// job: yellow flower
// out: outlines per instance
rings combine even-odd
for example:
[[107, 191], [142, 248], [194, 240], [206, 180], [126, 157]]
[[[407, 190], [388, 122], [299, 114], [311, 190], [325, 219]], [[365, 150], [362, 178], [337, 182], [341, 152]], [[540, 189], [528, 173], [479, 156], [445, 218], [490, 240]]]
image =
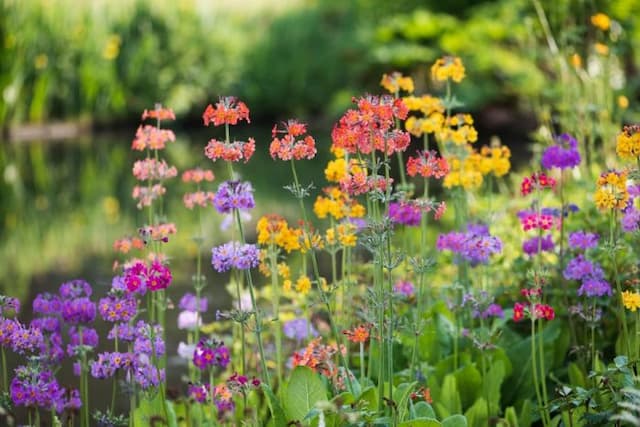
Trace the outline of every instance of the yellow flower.
[[582, 59], [580, 55], [576, 53], [574, 53], [571, 57], [571, 64], [572, 64], [574, 68], [581, 68], [582, 66]]
[[609, 171], [601, 174], [597, 181], [597, 188], [594, 197], [594, 201], [599, 210], [605, 210], [616, 209], [620, 210], [625, 208], [629, 199], [629, 194], [627, 190], [627, 173], [625, 172]]
[[493, 142], [491, 147], [483, 146], [480, 153], [482, 157], [481, 166], [480, 168], [483, 175], [487, 175], [488, 173], [492, 173], [497, 177], [501, 177], [507, 174], [511, 167], [510, 160], [511, 153], [508, 147], [500, 145], [499, 141]]
[[283, 289], [285, 292], [289, 292], [291, 290], [292, 286], [292, 281], [289, 279], [285, 279], [283, 282]]
[[608, 46], [606, 44], [600, 43], [595, 43], [594, 46], [594, 50], [599, 54], [604, 56], [608, 54], [609, 50]]
[[45, 68], [48, 64], [48, 56], [45, 54], [38, 54], [34, 60], [34, 65], [36, 69], [41, 69]]
[[457, 83], [461, 82], [465, 76], [465, 69], [460, 58], [451, 56], [447, 56], [437, 60], [431, 68], [431, 72], [433, 80], [438, 81], [446, 81], [450, 79]]
[[610, 28], [611, 22], [610, 18], [605, 14], [601, 13], [598, 13], [592, 16], [591, 17], [591, 23], [596, 27], [602, 30], [602, 31], [606, 31]]
[[299, 277], [296, 282], [295, 287], [296, 292], [298, 292], [304, 295], [308, 294], [311, 289], [311, 281], [308, 276], [304, 275], [300, 277]]
[[326, 168], [324, 172], [326, 177], [327, 181], [332, 182], [340, 182], [347, 174], [347, 161], [343, 158], [337, 158], [337, 159], [329, 161]]
[[624, 307], [633, 312], [640, 308], [640, 293], [636, 292], [626, 291], [622, 291], [622, 299]]
[[282, 262], [277, 265], [278, 274], [284, 279], [289, 279], [290, 277], [290, 270], [289, 266], [286, 263]]
[[628, 160], [636, 160], [640, 155], [640, 125], [635, 125], [633, 126], [625, 126], [622, 132], [617, 135], [616, 153], [623, 159]]
[[114, 34], [114, 35], [109, 36], [102, 53], [103, 58], [107, 60], [112, 60], [116, 58], [119, 54], [121, 42], [121, 39], [119, 35]]
[[403, 90], [411, 94], [414, 90], [414, 83], [412, 78], [404, 76], [398, 72], [394, 72], [390, 75], [384, 74], [381, 81], [381, 86], [391, 93], [395, 94], [402, 90]]
[[336, 236], [336, 231], [334, 228], [330, 228], [326, 230], [325, 237], [326, 244], [331, 246], [336, 244], [337, 243]]
[[349, 247], [355, 247], [357, 240], [355, 233], [355, 226], [349, 222], [345, 224], [341, 224], [337, 226], [338, 238], [342, 246]]
[[617, 99], [617, 103], [620, 108], [623, 109], [627, 109], [629, 105], [629, 101], [627, 97], [623, 95], [619, 95]]

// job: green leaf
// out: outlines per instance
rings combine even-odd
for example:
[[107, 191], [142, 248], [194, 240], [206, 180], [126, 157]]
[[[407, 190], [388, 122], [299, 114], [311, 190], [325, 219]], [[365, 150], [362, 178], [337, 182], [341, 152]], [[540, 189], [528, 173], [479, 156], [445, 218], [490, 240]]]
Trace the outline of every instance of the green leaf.
[[308, 367], [303, 366], [299, 366], [294, 369], [291, 375], [286, 392], [285, 401], [285, 412], [289, 420], [303, 420], [314, 407], [316, 403], [327, 399], [327, 394], [325, 385], [316, 373]]
[[453, 374], [449, 374], [444, 377], [443, 385], [441, 392], [440, 401], [447, 410], [449, 414], [454, 414], [462, 412], [462, 407], [460, 395], [458, 391], [457, 382], [456, 378]]
[[510, 405], [505, 411], [505, 418], [507, 422], [509, 427], [519, 427], [519, 423], [516, 411], [514, 407]]
[[468, 426], [466, 417], [462, 415], [458, 414], [450, 416], [442, 421], [442, 427], [466, 427]]
[[414, 404], [414, 411], [416, 415], [416, 418], [436, 418], [436, 414], [431, 405], [426, 402], [422, 401]]
[[478, 398], [474, 404], [466, 411], [465, 415], [467, 419], [468, 423], [471, 427], [484, 427], [488, 425], [488, 418], [487, 403], [484, 398]]
[[359, 401], [363, 401], [367, 404], [367, 409], [374, 412], [378, 410], [378, 393], [376, 387], [367, 387], [362, 393], [358, 399]]
[[416, 382], [411, 383], [404, 383], [399, 385], [396, 389], [393, 394], [393, 398], [396, 404], [397, 404], [398, 416], [399, 421], [403, 421], [407, 418], [408, 412], [408, 404], [411, 394], [415, 387]]
[[264, 383], [261, 383], [262, 389], [267, 397], [267, 401], [271, 414], [274, 427], [286, 427], [287, 422], [285, 414], [280, 402], [273, 392], [269, 386]]
[[[476, 399], [482, 395], [482, 376], [477, 368], [472, 363], [461, 368], [454, 373], [456, 380], [457, 389], [459, 394], [462, 407], [469, 407]], [[462, 411], [452, 411], [452, 413], [460, 412]]]
[[527, 398], [523, 403], [521, 409], [519, 420], [519, 424], [523, 427], [530, 427], [532, 423], [532, 414], [531, 401]]
[[504, 365], [500, 360], [492, 365], [491, 369], [487, 373], [484, 386], [486, 388], [490, 411], [492, 413], [498, 413], [500, 409], [500, 396], [501, 398], [500, 390], [505, 377], [505, 370]]
[[419, 419], [410, 420], [399, 423], [397, 427], [439, 427], [443, 425], [440, 422], [433, 418], [417, 418]]
[[576, 386], [586, 388], [586, 382], [585, 377], [579, 366], [575, 362], [571, 362], [568, 367], [568, 375], [570, 384], [575, 387]]

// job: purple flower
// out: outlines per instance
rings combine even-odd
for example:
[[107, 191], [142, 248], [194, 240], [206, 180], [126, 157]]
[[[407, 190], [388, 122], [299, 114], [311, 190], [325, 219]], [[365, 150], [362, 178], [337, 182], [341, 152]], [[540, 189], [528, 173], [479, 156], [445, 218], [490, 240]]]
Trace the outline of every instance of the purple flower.
[[107, 338], [111, 340], [117, 339], [120, 341], [129, 342], [133, 342], [136, 336], [136, 331], [134, 327], [126, 323], [122, 323], [120, 324], [115, 324], [108, 334]]
[[133, 344], [133, 352], [136, 354], [145, 354], [151, 357], [155, 351], [155, 356], [162, 356], [165, 352], [165, 343], [162, 337], [162, 327], [159, 325], [152, 326], [141, 320], [136, 324], [135, 331], [135, 336]]
[[61, 316], [65, 322], [71, 324], [84, 324], [92, 322], [95, 318], [96, 314], [96, 305], [87, 297], [80, 297], [63, 301]]
[[541, 164], [545, 169], [558, 168], [562, 169], [571, 168], [578, 166], [581, 160], [580, 154], [577, 148], [577, 140], [568, 134], [565, 133], [556, 138], [555, 144], [547, 148], [543, 153], [541, 159]]
[[582, 283], [582, 284], [576, 293], [580, 296], [584, 295], [588, 297], [600, 297], [605, 295], [612, 296], [612, 290], [610, 284], [606, 280], [598, 278], [592, 277], [587, 277]]
[[51, 371], [47, 370], [43, 370], [40, 366], [29, 367], [25, 366], [19, 366], [15, 371], [15, 376], [11, 382], [10, 387], [10, 395], [13, 402], [16, 406], [39, 407], [48, 410], [55, 407], [54, 403], [58, 400], [64, 391], [59, 385]]
[[298, 318], [291, 320], [284, 323], [283, 328], [284, 334], [286, 337], [300, 341], [307, 339], [310, 335], [314, 337], [318, 336], [318, 333], [315, 329], [306, 318]]
[[60, 286], [59, 292], [60, 296], [64, 299], [74, 299], [82, 297], [90, 297], [92, 293], [92, 289], [90, 284], [85, 281], [81, 279], [74, 280], [64, 283]]
[[497, 304], [493, 303], [492, 302], [484, 311], [480, 313], [480, 317], [483, 318], [494, 317], [503, 318], [504, 316], [503, 310], [501, 306]]
[[414, 204], [405, 202], [393, 202], [389, 204], [389, 217], [391, 221], [397, 224], [402, 224], [408, 226], [417, 226], [421, 224], [422, 212], [420, 207]]
[[211, 339], [202, 339], [196, 346], [194, 353], [193, 360], [194, 365], [200, 369], [204, 370], [212, 366], [219, 366], [223, 368], [226, 368], [230, 361], [230, 353], [228, 348], [221, 342]]
[[541, 237], [534, 237], [529, 239], [524, 242], [522, 246], [523, 252], [530, 256], [537, 254], [540, 251], [552, 252], [554, 245], [551, 234]]
[[238, 242], [229, 242], [222, 245], [212, 248], [212, 265], [215, 270], [219, 272], [225, 272], [232, 268], [241, 269], [248, 269], [257, 267], [259, 264], [259, 251], [256, 245], [252, 244], [241, 244]]
[[28, 327], [16, 322], [13, 329], [10, 339], [12, 351], [23, 355], [27, 353], [33, 353], [39, 351], [44, 345], [44, 337], [41, 330], [38, 328], [32, 327]]
[[158, 387], [165, 377], [165, 369], [159, 369], [153, 365], [147, 355], [137, 355], [132, 366], [133, 374], [133, 379], [139, 387], [140, 387], [144, 390], [153, 387]]
[[98, 304], [98, 311], [103, 319], [109, 322], [127, 322], [136, 315], [137, 309], [137, 301], [132, 294], [126, 294], [121, 291], [116, 291], [112, 290], [106, 297], [101, 299]]
[[150, 291], [155, 291], [165, 289], [171, 284], [172, 280], [172, 274], [168, 266], [157, 260], [154, 260], [148, 270], [148, 273], [146, 279], [146, 288]]
[[223, 213], [230, 213], [235, 209], [249, 210], [255, 207], [255, 203], [253, 195], [253, 189], [250, 182], [230, 181], [225, 181], [219, 186], [214, 198], [213, 203], [218, 212]]
[[205, 385], [197, 384], [189, 384], [188, 389], [188, 393], [189, 397], [193, 398], [196, 402], [200, 403], [204, 403], [207, 399], [208, 395], [208, 390]]
[[623, 231], [628, 232], [633, 232], [637, 231], [640, 227], [640, 210], [637, 209], [632, 205], [625, 210], [623, 215], [620, 220]]
[[71, 327], [69, 330], [70, 342], [67, 348], [67, 353], [70, 357], [78, 353], [76, 352], [82, 348], [79, 346], [93, 348], [97, 347], [99, 341], [99, 337], [97, 331], [92, 328], [79, 328]]
[[490, 256], [502, 252], [502, 243], [500, 239], [494, 236], [487, 234], [476, 234], [477, 229], [472, 228], [473, 231], [469, 231], [465, 233], [455, 232], [439, 235], [437, 245], [438, 250], [449, 250], [460, 256], [461, 258], [470, 262], [472, 266], [482, 263], [487, 263]]
[[599, 265], [593, 263], [586, 259], [585, 259], [584, 255], [581, 254], [570, 260], [563, 272], [564, 278], [568, 280], [582, 280], [587, 277], [591, 278], [602, 279], [604, 278], [604, 273]]
[[402, 295], [407, 298], [409, 298], [413, 296], [415, 292], [415, 288], [412, 282], [408, 281], [400, 281], [396, 283], [395, 283], [393, 288], [394, 292], [394, 293]]
[[33, 302], [33, 312], [45, 315], [49, 315], [60, 314], [62, 308], [62, 304], [60, 298], [56, 295], [48, 293], [39, 293], [35, 298]]
[[195, 344], [185, 344], [184, 342], [180, 342], [177, 349], [177, 352], [180, 357], [187, 360], [192, 360], [195, 350]]
[[586, 250], [598, 246], [599, 235], [596, 233], [590, 233], [581, 231], [577, 231], [569, 234], [568, 243], [570, 248]]
[[191, 293], [186, 293], [181, 299], [179, 303], [179, 307], [181, 310], [185, 310], [203, 313], [207, 311], [208, 305], [207, 297], [203, 297], [198, 300], [196, 296]]
[[60, 332], [60, 323], [59, 318], [46, 316], [47, 317], [42, 317], [33, 319], [30, 323], [31, 327], [39, 329], [44, 332], [55, 333]]

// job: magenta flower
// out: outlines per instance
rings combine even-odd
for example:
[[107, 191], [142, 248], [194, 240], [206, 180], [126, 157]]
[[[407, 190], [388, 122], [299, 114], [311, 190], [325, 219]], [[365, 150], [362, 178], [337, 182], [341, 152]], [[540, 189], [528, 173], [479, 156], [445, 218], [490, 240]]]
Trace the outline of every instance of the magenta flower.
[[549, 252], [553, 251], [554, 247], [554, 243], [550, 234], [540, 238], [536, 236], [523, 242], [523, 252], [530, 256], [537, 254], [540, 251], [545, 252]]
[[389, 217], [392, 222], [408, 226], [420, 226], [422, 215], [422, 211], [420, 207], [414, 204], [405, 202], [393, 202], [389, 204]]
[[213, 339], [202, 339], [196, 346], [194, 353], [193, 360], [194, 365], [200, 369], [203, 370], [213, 366], [219, 366], [224, 369], [230, 363], [230, 351], [224, 344]]

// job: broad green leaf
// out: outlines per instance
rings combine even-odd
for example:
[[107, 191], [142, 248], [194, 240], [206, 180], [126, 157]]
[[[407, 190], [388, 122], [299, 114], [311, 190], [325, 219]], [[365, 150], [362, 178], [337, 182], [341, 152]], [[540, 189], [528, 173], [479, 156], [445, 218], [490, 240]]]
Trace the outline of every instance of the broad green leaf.
[[507, 422], [509, 427], [519, 427], [519, 423], [516, 411], [514, 407], [510, 406], [505, 410], [505, 414], [504, 418], [505, 418]]
[[449, 374], [444, 377], [443, 385], [441, 392], [440, 401], [447, 410], [449, 414], [454, 414], [462, 412], [462, 407], [460, 395], [458, 391], [457, 382], [456, 378], [453, 374]]
[[442, 425], [440, 422], [433, 418], [417, 418], [419, 419], [410, 420], [399, 423], [397, 427], [441, 427]]
[[267, 402], [270, 410], [274, 427], [286, 427], [287, 421], [284, 411], [281, 406], [280, 402], [273, 392], [269, 386], [264, 383], [261, 383], [262, 389], [265, 394], [267, 398]]
[[442, 427], [466, 427], [468, 426], [466, 417], [462, 415], [458, 414], [450, 416], [442, 421]]
[[520, 427], [530, 427], [532, 424], [532, 412], [531, 401], [527, 398], [523, 403], [521, 409], [519, 417], [519, 421]]
[[487, 395], [489, 402], [490, 413], [498, 413], [500, 409], [500, 396], [501, 398], [500, 390], [505, 377], [505, 369], [502, 362], [498, 361], [492, 365], [487, 373], [484, 386], [487, 391]]
[[436, 418], [435, 412], [429, 403], [422, 401], [413, 405], [416, 416], [416, 418]]
[[579, 387], [586, 388], [586, 382], [585, 377], [579, 366], [575, 362], [570, 362], [568, 368], [568, 375], [570, 384], [574, 387], [578, 386]]
[[399, 385], [396, 389], [393, 394], [393, 398], [397, 406], [398, 416], [399, 421], [403, 421], [407, 418], [408, 414], [408, 404], [411, 394], [415, 387], [416, 382], [411, 383], [404, 383]]
[[378, 393], [377, 388], [372, 386], [365, 389], [362, 393], [358, 399], [358, 401], [362, 401], [366, 402], [367, 408], [370, 411], [377, 411], [379, 403], [378, 400]]
[[285, 398], [285, 410], [288, 420], [303, 420], [314, 407], [318, 401], [327, 400], [327, 394], [325, 385], [316, 373], [308, 367], [302, 366], [297, 366], [292, 373], [287, 388]]
[[470, 427], [486, 427], [488, 424], [488, 418], [487, 403], [484, 398], [478, 398], [475, 402], [465, 413], [466, 418]]
[[[464, 366], [454, 373], [456, 380], [457, 389], [459, 394], [462, 407], [469, 407], [476, 399], [482, 395], [482, 376], [479, 370], [472, 364]], [[454, 414], [456, 411], [452, 411]]]

